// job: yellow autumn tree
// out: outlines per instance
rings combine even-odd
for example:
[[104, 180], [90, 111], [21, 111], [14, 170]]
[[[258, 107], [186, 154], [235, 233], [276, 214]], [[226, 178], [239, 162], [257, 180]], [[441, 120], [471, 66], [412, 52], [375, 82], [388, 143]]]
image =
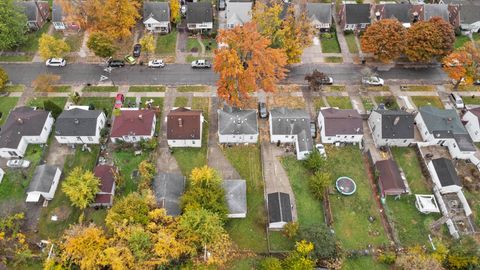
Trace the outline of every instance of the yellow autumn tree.
[[313, 31], [313, 27], [310, 22], [306, 15], [305, 10], [298, 15], [297, 16], [293, 5], [287, 9], [287, 15], [285, 19], [282, 23], [282, 28], [279, 32], [280, 42], [280, 48], [284, 49], [288, 58], [288, 64], [297, 63], [301, 61], [301, 56], [303, 52], [304, 48], [310, 46], [312, 42]]
[[140, 17], [139, 10], [140, 4], [138, 0], [104, 0], [104, 4], [103, 8], [105, 11], [102, 18], [100, 20], [98, 25], [99, 29], [103, 29], [107, 33], [115, 39], [126, 39], [132, 35], [132, 30]]
[[275, 48], [281, 47], [282, 37], [281, 32], [283, 21], [282, 23], [281, 13], [284, 7], [278, 2], [273, 2], [269, 5], [266, 4], [260, 1], [256, 1], [255, 5], [253, 10], [252, 19], [256, 24], [259, 33], [271, 41], [271, 46]]
[[170, 19], [173, 24], [175, 24], [179, 23], [181, 19], [180, 8], [180, 1], [176, 0], [170, 0], [170, 14], [171, 18]]
[[42, 34], [42, 35], [39, 40], [39, 55], [45, 60], [51, 58], [62, 58], [66, 56], [70, 51], [70, 47], [69, 46], [64, 40], [55, 38], [54, 36], [46, 34]]
[[153, 34], [146, 32], [145, 32], [143, 37], [141, 39], [140, 37], [139, 43], [142, 47], [142, 48], [146, 53], [147, 57], [147, 61], [149, 58], [149, 54], [153, 53], [155, 50], [155, 42]]
[[95, 197], [96, 193], [100, 191], [99, 186], [101, 181], [90, 171], [84, 170], [80, 167], [76, 167], [67, 177], [62, 184], [62, 190], [67, 196], [70, 200], [72, 205], [82, 209], [86, 208], [93, 200]]

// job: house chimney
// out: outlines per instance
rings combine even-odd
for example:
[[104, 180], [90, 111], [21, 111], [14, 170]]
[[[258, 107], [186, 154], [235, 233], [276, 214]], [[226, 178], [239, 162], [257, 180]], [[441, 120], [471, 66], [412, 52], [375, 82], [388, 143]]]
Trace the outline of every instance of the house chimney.
[[178, 118], [178, 125], [179, 127], [183, 127], [183, 119], [182, 118]]
[[17, 121], [19, 124], [23, 124], [23, 119], [19, 118], [18, 117]]
[[398, 123], [400, 119], [400, 118], [398, 115], [394, 120], [393, 126], [394, 125], [395, 127]]
[[377, 12], [375, 12], [376, 19], [379, 20], [381, 19], [381, 14], [378, 10]]

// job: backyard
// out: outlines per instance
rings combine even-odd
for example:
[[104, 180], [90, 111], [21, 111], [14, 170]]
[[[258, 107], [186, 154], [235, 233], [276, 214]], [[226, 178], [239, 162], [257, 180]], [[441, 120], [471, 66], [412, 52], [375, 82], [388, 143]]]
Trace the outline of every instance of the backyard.
[[137, 191], [138, 180], [136, 176], [138, 172], [138, 165], [144, 160], [148, 159], [149, 152], [142, 151], [142, 155], [134, 155], [133, 150], [115, 150], [111, 153], [115, 164], [119, 169], [121, 175], [124, 181], [123, 185], [120, 185], [117, 192], [119, 196], [123, 196], [135, 191]]
[[442, 109], [444, 108], [443, 104], [441, 100], [438, 96], [412, 96], [411, 98], [414, 104], [418, 107], [427, 106], [431, 106]]

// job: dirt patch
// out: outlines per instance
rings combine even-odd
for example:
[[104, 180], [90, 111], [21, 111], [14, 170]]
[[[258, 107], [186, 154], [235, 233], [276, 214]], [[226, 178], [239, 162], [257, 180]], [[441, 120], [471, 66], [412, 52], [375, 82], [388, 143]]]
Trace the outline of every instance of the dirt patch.
[[282, 86], [278, 86], [277, 94], [278, 93], [280, 94], [285, 93], [299, 92], [301, 91], [301, 87], [297, 85], [280, 85]]
[[268, 97], [267, 99], [267, 103], [269, 108], [279, 107], [296, 108], [305, 108], [305, 102], [303, 98], [303, 97], [282, 96], [277, 96], [273, 97]]
[[458, 161], [454, 161], [456, 169], [457, 169], [458, 175], [462, 183], [467, 190], [472, 191], [479, 192], [480, 190], [480, 173], [474, 164], [465, 162], [465, 160], [456, 160]]
[[52, 215], [56, 215], [58, 219], [58, 221], [62, 221], [67, 219], [70, 215], [71, 214], [71, 210], [69, 207], [63, 206], [62, 206], [55, 208], [52, 212], [51, 211]]

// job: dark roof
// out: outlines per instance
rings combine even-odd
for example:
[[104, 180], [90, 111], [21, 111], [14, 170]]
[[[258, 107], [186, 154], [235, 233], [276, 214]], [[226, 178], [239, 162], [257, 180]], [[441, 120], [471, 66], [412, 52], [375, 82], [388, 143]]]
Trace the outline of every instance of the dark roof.
[[23, 1], [19, 2], [14, 3], [19, 7], [20, 7], [22, 12], [26, 15], [28, 21], [36, 21], [37, 19], [38, 9], [34, 1]]
[[59, 136], [95, 136], [97, 131], [97, 120], [99, 116], [104, 112], [100, 110], [86, 110], [75, 108], [76, 109], [67, 110], [63, 111], [58, 117], [56, 121], [55, 128], [55, 134]]
[[115, 181], [114, 173], [117, 169], [113, 166], [107, 165], [99, 165], [95, 167], [94, 171], [94, 175], [98, 178], [100, 179], [100, 192], [106, 193], [110, 193], [114, 192], [112, 191]]
[[370, 4], [345, 4], [345, 8], [346, 24], [360, 24], [365, 23], [369, 24], [370, 22], [370, 8], [371, 8]]
[[93, 204], [111, 204], [112, 202], [112, 194], [96, 194], [94, 200]]
[[292, 216], [292, 212], [289, 194], [280, 192], [275, 192], [277, 193], [272, 193], [268, 194], [268, 205], [269, 223], [282, 222], [290, 222], [293, 220]]
[[256, 110], [245, 110], [233, 108], [225, 106], [223, 110], [218, 110], [218, 129], [220, 134], [258, 134], [257, 117]]
[[54, 0], [52, 4], [52, 22], [62, 22], [63, 20], [63, 8], [62, 6], [58, 0]]
[[387, 139], [410, 139], [414, 138], [414, 115], [400, 110], [392, 111], [394, 110], [376, 110], [375, 112], [379, 113], [382, 118], [382, 138]]
[[298, 146], [300, 151], [311, 151], [313, 148], [313, 143], [310, 128], [310, 116], [305, 110], [299, 109], [291, 109], [283, 107], [281, 108], [274, 108], [270, 110], [270, 119], [272, 127], [272, 135], [297, 135], [299, 144]]
[[476, 108], [469, 109], [468, 111], [470, 112], [478, 118], [480, 118], [480, 107], [476, 107]]
[[11, 111], [7, 119], [0, 132], [0, 148], [17, 148], [20, 141], [23, 136], [38, 136], [42, 133], [42, 129], [50, 113], [44, 110], [36, 110], [30, 107], [19, 107]]
[[399, 169], [396, 162], [391, 159], [387, 160], [383, 160], [375, 162], [375, 166], [379, 173], [379, 177], [378, 178], [382, 188], [382, 193], [386, 195], [398, 195], [406, 193], [407, 191]]
[[440, 17], [446, 21], [449, 22], [449, 18], [448, 5], [442, 4], [424, 4], [424, 20], [428, 20], [433, 17]]
[[208, 2], [187, 2], [187, 13], [186, 17], [187, 21], [188, 24], [192, 23], [196, 24], [209, 22], [213, 22], [212, 8], [212, 4]]
[[243, 214], [247, 212], [246, 188], [246, 180], [224, 180], [222, 184], [225, 191], [225, 195], [229, 212], [229, 214]]
[[308, 17], [312, 20], [317, 20], [322, 23], [331, 23], [332, 19], [332, 5], [328, 3], [306, 3], [306, 9], [308, 13]]
[[169, 4], [166, 2], [144, 2], [143, 7], [143, 19], [144, 21], [148, 19], [148, 18], [152, 18], [160, 22], [165, 21], [170, 21], [170, 15]]
[[180, 202], [180, 198], [183, 194], [185, 187], [185, 178], [183, 175], [171, 173], [160, 173], [154, 177], [153, 184], [153, 188], [158, 206], [166, 209], [168, 215], [173, 216], [177, 216], [181, 214]]
[[114, 118], [111, 130], [111, 136], [114, 137], [128, 136], [132, 135], [141, 136], [149, 136], [152, 132], [153, 121], [155, 116], [155, 111], [151, 110], [121, 110], [121, 114]]
[[462, 186], [459, 179], [457, 174], [453, 163], [451, 160], [444, 158], [437, 158], [439, 159], [434, 159], [431, 161], [433, 165], [437, 175], [440, 181], [441, 186], [444, 187], [453, 185]]
[[412, 9], [413, 5], [409, 4], [383, 4], [385, 5], [381, 5], [384, 9], [383, 18], [387, 19], [391, 18], [395, 18], [399, 21], [403, 23], [408, 23], [412, 22], [412, 15], [411, 17]]
[[463, 24], [471, 24], [480, 21], [480, 5], [462, 5], [460, 8], [460, 23]]
[[181, 107], [170, 111], [167, 117], [167, 139], [169, 140], [180, 139], [178, 140], [195, 139], [200, 139], [201, 135], [201, 119], [202, 111], [198, 110], [192, 110], [185, 108]]
[[27, 192], [43, 192], [48, 193], [50, 190], [54, 180], [58, 167], [49, 165], [40, 165], [36, 167], [36, 168], [31, 181], [27, 190]]
[[332, 108], [328, 108], [320, 111], [324, 118], [325, 132], [326, 136], [344, 135], [359, 134], [363, 134], [363, 121], [360, 115], [357, 110], [345, 110]]

